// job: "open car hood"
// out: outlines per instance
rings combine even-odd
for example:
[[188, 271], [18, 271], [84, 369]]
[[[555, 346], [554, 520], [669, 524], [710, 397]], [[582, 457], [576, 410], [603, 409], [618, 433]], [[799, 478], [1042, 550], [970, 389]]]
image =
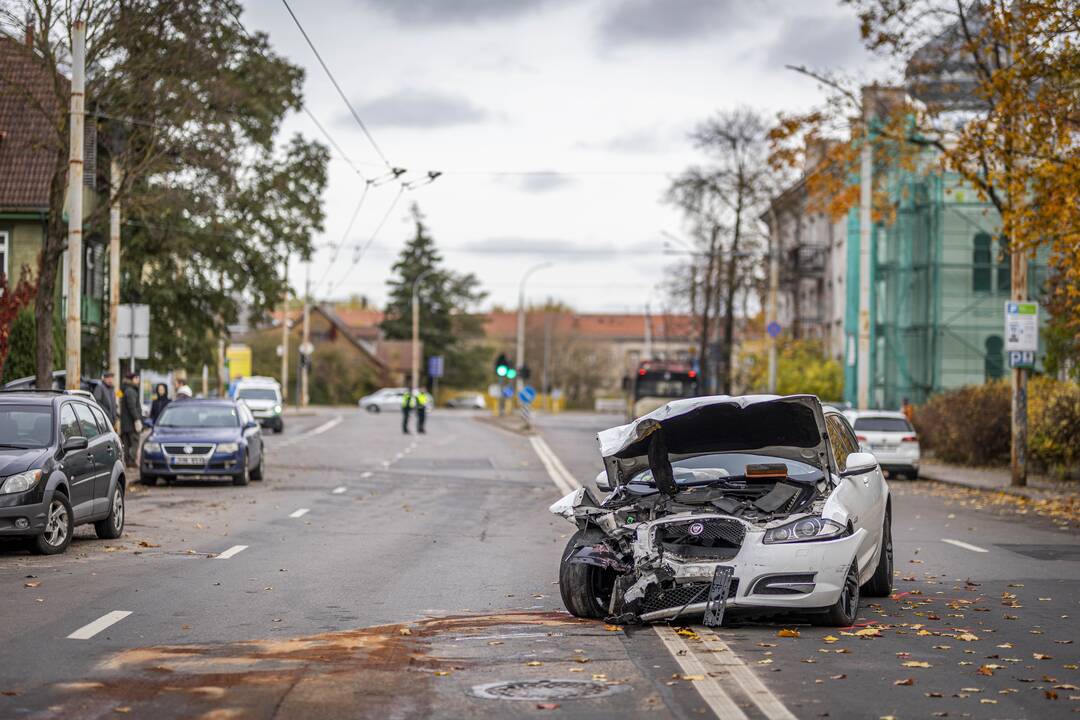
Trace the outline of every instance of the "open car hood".
[[705, 453], [746, 451], [804, 462], [819, 467], [828, 476], [827, 432], [820, 402], [814, 395], [761, 395], [733, 396], [720, 395], [675, 400], [627, 424], [601, 431], [597, 436], [607, 475], [612, 486], [624, 484], [641, 471], [650, 467], [649, 452], [654, 434], [660, 432], [667, 455], [670, 460]]

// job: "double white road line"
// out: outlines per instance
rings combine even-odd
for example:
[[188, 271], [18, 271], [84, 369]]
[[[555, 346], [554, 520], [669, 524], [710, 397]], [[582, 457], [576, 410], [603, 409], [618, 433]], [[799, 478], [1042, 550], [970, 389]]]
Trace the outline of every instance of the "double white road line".
[[[749, 720], [739, 703], [752, 702], [769, 720], [797, 720], [779, 699], [713, 630], [702, 627], [693, 628], [700, 641], [688, 642], [669, 626], [653, 625], [654, 630], [685, 675], [699, 676], [703, 679], [693, 681], [693, 686], [717, 717], [727, 720]], [[570, 473], [541, 436], [530, 436], [532, 446], [552, 481], [564, 496], [583, 486]]]

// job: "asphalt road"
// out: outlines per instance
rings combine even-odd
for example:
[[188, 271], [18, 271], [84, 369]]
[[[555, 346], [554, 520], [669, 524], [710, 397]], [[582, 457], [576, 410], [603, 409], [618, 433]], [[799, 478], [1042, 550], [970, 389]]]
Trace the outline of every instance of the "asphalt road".
[[[745, 624], [721, 629], [652, 627], [620, 628], [576, 620], [563, 613], [556, 583], [559, 555], [573, 527], [546, 511], [568, 482], [590, 482], [598, 470], [593, 434], [618, 418], [571, 414], [540, 419], [538, 439], [511, 433], [466, 412], [436, 412], [429, 420], [429, 435], [401, 435], [396, 414], [373, 416], [348, 408], [292, 416], [285, 435], [268, 436], [268, 479], [245, 487], [199, 484], [131, 489], [125, 538], [100, 542], [84, 527], [65, 556], [43, 559], [0, 545], [0, 718], [343, 718], [556, 716], [598, 718], [976, 717], [987, 718], [1066, 717], [1080, 710], [1080, 546], [1075, 533], [1010, 502], [927, 483], [893, 482], [897, 588], [894, 598], [864, 601], [858, 626], [843, 631], [784, 624]], [[799, 637], [778, 637], [781, 629], [797, 629]]]

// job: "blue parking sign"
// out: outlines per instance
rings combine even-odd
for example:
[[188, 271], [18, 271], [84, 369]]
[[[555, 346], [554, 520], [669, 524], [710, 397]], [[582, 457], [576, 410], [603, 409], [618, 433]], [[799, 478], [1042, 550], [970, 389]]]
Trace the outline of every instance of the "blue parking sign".
[[529, 404], [533, 402], [536, 396], [536, 390], [531, 386], [524, 386], [517, 396], [521, 402], [525, 404]]

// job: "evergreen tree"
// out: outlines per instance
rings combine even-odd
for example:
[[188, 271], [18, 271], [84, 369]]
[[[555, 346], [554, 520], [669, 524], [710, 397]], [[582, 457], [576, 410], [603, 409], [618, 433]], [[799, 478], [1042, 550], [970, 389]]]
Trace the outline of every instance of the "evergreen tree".
[[390, 292], [382, 328], [387, 338], [405, 340], [412, 338], [411, 309], [413, 287], [418, 278], [417, 293], [419, 302], [420, 334], [424, 356], [420, 373], [426, 374], [426, 357], [441, 355], [445, 358], [445, 384], [455, 387], [475, 387], [484, 381], [488, 351], [474, 342], [483, 336], [482, 318], [471, 312], [487, 293], [480, 289], [478, 279], [471, 273], [456, 273], [443, 267], [443, 259], [430, 235], [419, 207], [415, 203], [410, 210], [416, 234], [406, 243], [392, 269], [393, 274], [388, 282]]

